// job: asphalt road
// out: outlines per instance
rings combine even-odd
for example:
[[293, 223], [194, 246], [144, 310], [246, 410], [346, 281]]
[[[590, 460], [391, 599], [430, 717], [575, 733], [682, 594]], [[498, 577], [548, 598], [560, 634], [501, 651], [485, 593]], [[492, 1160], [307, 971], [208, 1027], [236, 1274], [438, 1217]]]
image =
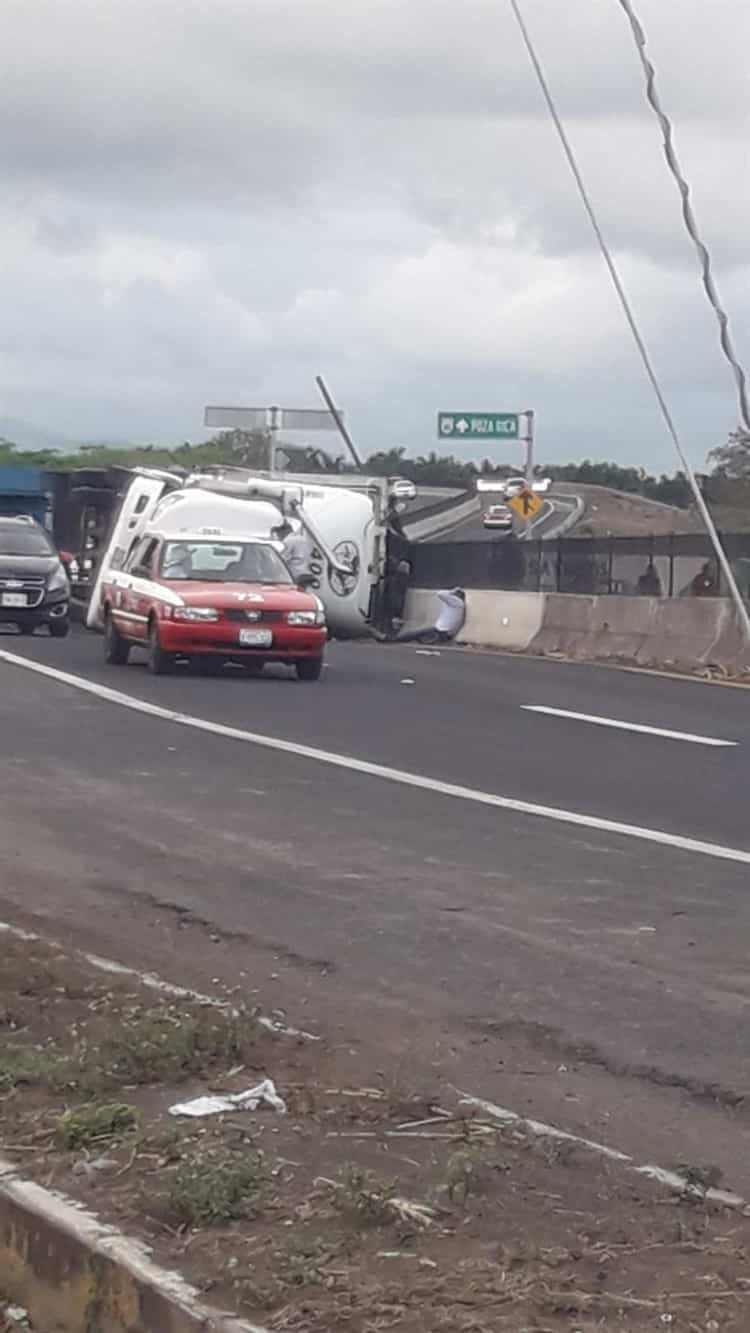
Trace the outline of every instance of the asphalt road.
[[[742, 1101], [750, 1084], [750, 1056], [743, 1023], [749, 1001], [750, 866], [582, 824], [578, 827], [381, 777], [151, 717], [0, 660], [0, 721], [5, 759], [0, 780], [0, 902], [5, 912], [37, 921], [100, 950], [208, 984], [212, 973], [249, 976], [266, 1001], [270, 990], [297, 1014], [342, 1027], [342, 1040], [397, 1050], [414, 1066], [454, 1067], [454, 1079], [496, 1099], [668, 1163], [679, 1156], [722, 1164], [730, 1184], [750, 1189], [750, 1121]], [[153, 680], [142, 666], [104, 668], [99, 640], [78, 630], [67, 642], [2, 637], [3, 649], [190, 716], [517, 799], [750, 851], [746, 804], [750, 728], [746, 692], [594, 668], [450, 651], [431, 657], [406, 646], [332, 645], [322, 683], [304, 686], [279, 673], [265, 681], [178, 675]], [[725, 749], [523, 710], [530, 703], [738, 743]]]
[[[504, 535], [483, 528], [482, 515], [489, 506], [503, 501], [502, 495], [495, 493], [485, 493], [480, 496], [482, 503], [482, 510], [449, 529], [427, 540], [441, 542], [448, 541], [463, 542], [468, 541], [505, 540]], [[553, 536], [560, 525], [576, 508], [575, 497], [570, 495], [564, 496], [551, 492], [547, 495], [540, 498], [544, 499], [544, 507], [530, 525], [531, 535], [535, 538]], [[519, 521], [514, 525], [518, 534], [526, 530], [524, 522]]]

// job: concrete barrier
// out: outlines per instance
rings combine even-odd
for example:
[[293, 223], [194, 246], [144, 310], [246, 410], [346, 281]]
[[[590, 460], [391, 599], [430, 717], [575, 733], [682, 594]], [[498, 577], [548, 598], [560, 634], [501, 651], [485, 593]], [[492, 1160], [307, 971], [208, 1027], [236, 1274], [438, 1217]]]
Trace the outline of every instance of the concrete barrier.
[[[558, 654], [576, 660], [616, 660], [645, 666], [654, 665], [688, 668], [716, 665], [731, 671], [750, 669], [750, 646], [743, 643], [730, 600], [717, 598], [658, 598], [623, 596], [594, 596], [467, 589], [467, 614], [464, 628], [457, 638], [458, 643], [536, 654]], [[437, 603], [433, 591], [412, 589], [406, 606], [410, 625], [434, 625]]]
[[511, 651], [525, 651], [541, 630], [545, 603], [544, 595], [530, 593], [475, 590], [467, 593], [467, 613], [464, 627], [456, 640], [461, 643], [495, 647]]
[[540, 632], [529, 645], [530, 651], [542, 653], [558, 652], [573, 658], [597, 660], [618, 659], [642, 665], [672, 665], [694, 667], [714, 663], [731, 669], [750, 661], [750, 650], [744, 650], [731, 603], [723, 599], [680, 599], [614, 596], [590, 597], [560, 594], [547, 594]]
[[34, 1328], [54, 1333], [267, 1333], [263, 1328], [207, 1308], [195, 1291], [179, 1277], [154, 1266], [145, 1248], [126, 1238], [71, 1201], [17, 1175], [14, 1165], [0, 1160], [0, 1285], [4, 1298], [28, 1311]]

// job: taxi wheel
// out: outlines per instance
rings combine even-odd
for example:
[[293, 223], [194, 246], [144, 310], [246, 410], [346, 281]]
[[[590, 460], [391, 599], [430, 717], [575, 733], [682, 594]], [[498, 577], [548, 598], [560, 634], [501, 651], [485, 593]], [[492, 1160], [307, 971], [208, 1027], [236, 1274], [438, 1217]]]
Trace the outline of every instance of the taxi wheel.
[[164, 651], [160, 642], [157, 621], [152, 621], [149, 630], [148, 653], [148, 666], [151, 673], [155, 675], [167, 674], [172, 665], [172, 655]]
[[296, 671], [299, 680], [309, 682], [318, 681], [322, 673], [323, 665], [323, 657], [317, 658], [306, 658], [298, 660], [296, 664]]
[[105, 627], [105, 660], [108, 664], [117, 665], [124, 665], [128, 662], [130, 647], [126, 640], [121, 636], [114, 623], [111, 614], [108, 614]]

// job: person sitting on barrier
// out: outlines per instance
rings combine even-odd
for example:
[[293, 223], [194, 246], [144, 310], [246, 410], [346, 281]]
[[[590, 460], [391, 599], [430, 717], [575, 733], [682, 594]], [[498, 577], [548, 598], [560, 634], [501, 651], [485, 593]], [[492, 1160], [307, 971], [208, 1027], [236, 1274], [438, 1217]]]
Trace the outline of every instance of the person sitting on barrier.
[[716, 596], [718, 591], [717, 585], [717, 581], [711, 561], [706, 561], [699, 572], [693, 579], [690, 584], [690, 595], [695, 596]]
[[401, 630], [393, 636], [375, 632], [375, 636], [382, 642], [405, 643], [418, 641], [431, 642], [448, 642], [454, 639], [464, 625], [466, 614], [466, 592], [459, 587], [448, 590], [440, 590], [435, 594], [441, 604], [434, 625], [412, 630]]
[[637, 591], [639, 595], [660, 597], [662, 594], [662, 585], [652, 557], [650, 557], [646, 568], [639, 578], [637, 585]]

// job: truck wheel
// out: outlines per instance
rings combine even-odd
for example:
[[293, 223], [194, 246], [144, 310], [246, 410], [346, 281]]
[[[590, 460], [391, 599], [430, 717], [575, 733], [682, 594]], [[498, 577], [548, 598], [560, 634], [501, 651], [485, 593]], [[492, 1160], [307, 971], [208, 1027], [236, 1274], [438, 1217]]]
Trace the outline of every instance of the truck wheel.
[[298, 660], [296, 664], [296, 670], [299, 681], [311, 682], [318, 681], [322, 673], [323, 665], [323, 656], [316, 658], [306, 658]]
[[107, 613], [105, 624], [105, 662], [112, 665], [126, 665], [129, 657], [130, 645], [119, 632], [113, 620], [111, 613]]
[[149, 632], [148, 655], [148, 668], [153, 675], [162, 675], [167, 673], [172, 665], [172, 655], [164, 651], [160, 642], [158, 625], [155, 620], [151, 622]]

